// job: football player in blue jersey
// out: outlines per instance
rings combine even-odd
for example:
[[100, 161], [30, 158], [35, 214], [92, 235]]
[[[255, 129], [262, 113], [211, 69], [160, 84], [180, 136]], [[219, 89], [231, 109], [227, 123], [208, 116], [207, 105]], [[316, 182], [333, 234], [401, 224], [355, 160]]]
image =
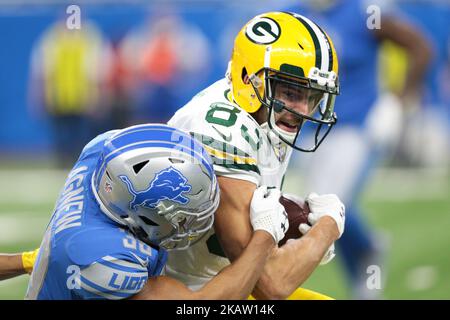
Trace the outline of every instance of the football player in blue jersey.
[[[167, 256], [167, 250], [182, 250], [197, 242], [212, 227], [220, 196], [217, 181], [210, 158], [202, 146], [186, 133], [165, 125], [146, 124], [108, 132], [97, 137], [86, 145], [68, 177], [58, 199], [52, 216], [42, 241], [26, 295], [26, 299], [195, 299], [199, 298], [216, 299], [244, 299], [250, 294], [274, 245], [284, 237], [284, 231], [288, 224], [284, 210], [278, 200], [281, 192], [261, 187], [256, 191], [251, 206], [251, 221], [255, 231], [247, 249], [242, 256], [198, 291], [194, 292], [178, 281], [161, 275]], [[9, 276], [4, 267], [0, 268], [2, 277]], [[14, 262], [15, 257], [9, 256], [5, 262]]]

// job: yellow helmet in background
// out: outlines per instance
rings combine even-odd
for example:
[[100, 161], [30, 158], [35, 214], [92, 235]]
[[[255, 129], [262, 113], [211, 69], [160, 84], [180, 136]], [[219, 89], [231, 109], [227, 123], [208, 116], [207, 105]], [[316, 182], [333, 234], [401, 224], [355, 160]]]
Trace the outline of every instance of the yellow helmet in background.
[[[231, 82], [231, 90], [234, 101], [243, 109], [250, 113], [254, 113], [264, 105], [269, 108], [269, 115], [268, 123], [271, 130], [285, 142], [296, 149], [303, 151], [314, 151], [322, 141], [336, 121], [334, 110], [334, 98], [339, 92], [337, 55], [329, 36], [317, 25], [306, 17], [291, 12], [269, 12], [255, 17], [244, 26], [236, 37], [227, 76]], [[299, 114], [285, 106], [281, 101], [274, 99], [274, 92], [280, 83], [312, 91], [321, 98], [315, 99], [310, 114]], [[308, 121], [314, 123], [318, 126], [317, 130], [322, 130], [326, 126], [326, 132], [322, 138], [316, 137], [313, 148], [303, 148], [296, 145], [301, 127]], [[274, 119], [274, 112], [280, 112], [287, 109], [301, 119], [301, 123], [295, 135], [278, 128]], [[316, 110], [318, 112], [317, 117], [313, 117]]]

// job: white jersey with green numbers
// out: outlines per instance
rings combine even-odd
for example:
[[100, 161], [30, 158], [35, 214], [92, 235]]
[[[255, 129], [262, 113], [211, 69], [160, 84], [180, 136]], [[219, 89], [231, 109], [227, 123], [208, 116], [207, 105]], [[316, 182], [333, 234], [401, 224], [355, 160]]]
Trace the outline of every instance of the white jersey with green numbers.
[[[257, 186], [264, 185], [280, 187], [288, 164], [292, 149], [283, 144], [279, 144], [276, 148], [270, 142], [266, 129], [261, 127], [247, 112], [231, 101], [229, 85], [226, 79], [222, 79], [201, 92], [175, 114], [167, 124], [190, 133], [201, 142], [212, 158], [216, 175], [250, 181]], [[201, 286], [229, 263], [220, 246], [215, 233], [212, 229], [198, 243], [186, 250], [169, 252], [166, 274], [178, 279], [194, 289]]]

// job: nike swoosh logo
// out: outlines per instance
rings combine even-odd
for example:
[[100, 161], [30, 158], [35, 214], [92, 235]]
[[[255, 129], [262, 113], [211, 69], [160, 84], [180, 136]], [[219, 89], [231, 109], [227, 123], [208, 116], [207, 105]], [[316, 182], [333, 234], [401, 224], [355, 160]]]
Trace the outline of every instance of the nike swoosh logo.
[[214, 126], [211, 127], [227, 142], [230, 142], [232, 138], [232, 134], [231, 133], [227, 136], [225, 135], [221, 132]]
[[145, 260], [136, 255], [135, 253], [131, 252], [131, 253], [139, 262], [142, 266], [147, 267], [149, 263], [148, 258], [145, 259]]

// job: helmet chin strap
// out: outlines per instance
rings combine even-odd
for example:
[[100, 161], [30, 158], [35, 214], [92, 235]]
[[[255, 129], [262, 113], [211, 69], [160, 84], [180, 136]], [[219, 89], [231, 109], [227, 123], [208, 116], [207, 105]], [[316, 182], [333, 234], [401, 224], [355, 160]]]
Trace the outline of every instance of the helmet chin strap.
[[[295, 137], [297, 136], [297, 132], [292, 132], [286, 131], [277, 126], [275, 118], [275, 113], [276, 112], [275, 108], [275, 101], [277, 101], [278, 100], [274, 100], [274, 104], [273, 106], [275, 112], [272, 111], [270, 117], [269, 121], [270, 121], [272, 125], [272, 129], [269, 131], [271, 131], [276, 135], [278, 140], [283, 141], [278, 137], [280, 136], [293, 143], [294, 143]], [[281, 109], [283, 105], [284, 107], [284, 104], [282, 104]]]
[[[275, 124], [274, 119], [271, 119], [272, 123], [272, 130], [270, 127], [268, 123], [269, 122], [265, 122], [259, 126], [266, 132], [270, 142], [274, 147], [279, 148], [283, 146], [284, 145], [288, 146], [287, 145], [280, 137], [282, 134], [285, 139], [290, 140], [291, 140], [295, 139], [296, 133], [294, 133], [288, 132], [280, 128]], [[273, 115], [272, 113], [272, 117], [274, 117]]]
[[225, 73], [225, 77], [227, 81], [228, 85], [231, 85], [231, 66], [232, 62], [231, 59], [228, 63], [226, 72]]
[[261, 128], [266, 132], [269, 142], [274, 150], [275, 154], [280, 161], [284, 161], [282, 160], [285, 159], [285, 155], [287, 154], [287, 150], [289, 149], [289, 145], [284, 142], [274, 130], [269, 128], [268, 122], [264, 122], [266, 123], [261, 124]]

